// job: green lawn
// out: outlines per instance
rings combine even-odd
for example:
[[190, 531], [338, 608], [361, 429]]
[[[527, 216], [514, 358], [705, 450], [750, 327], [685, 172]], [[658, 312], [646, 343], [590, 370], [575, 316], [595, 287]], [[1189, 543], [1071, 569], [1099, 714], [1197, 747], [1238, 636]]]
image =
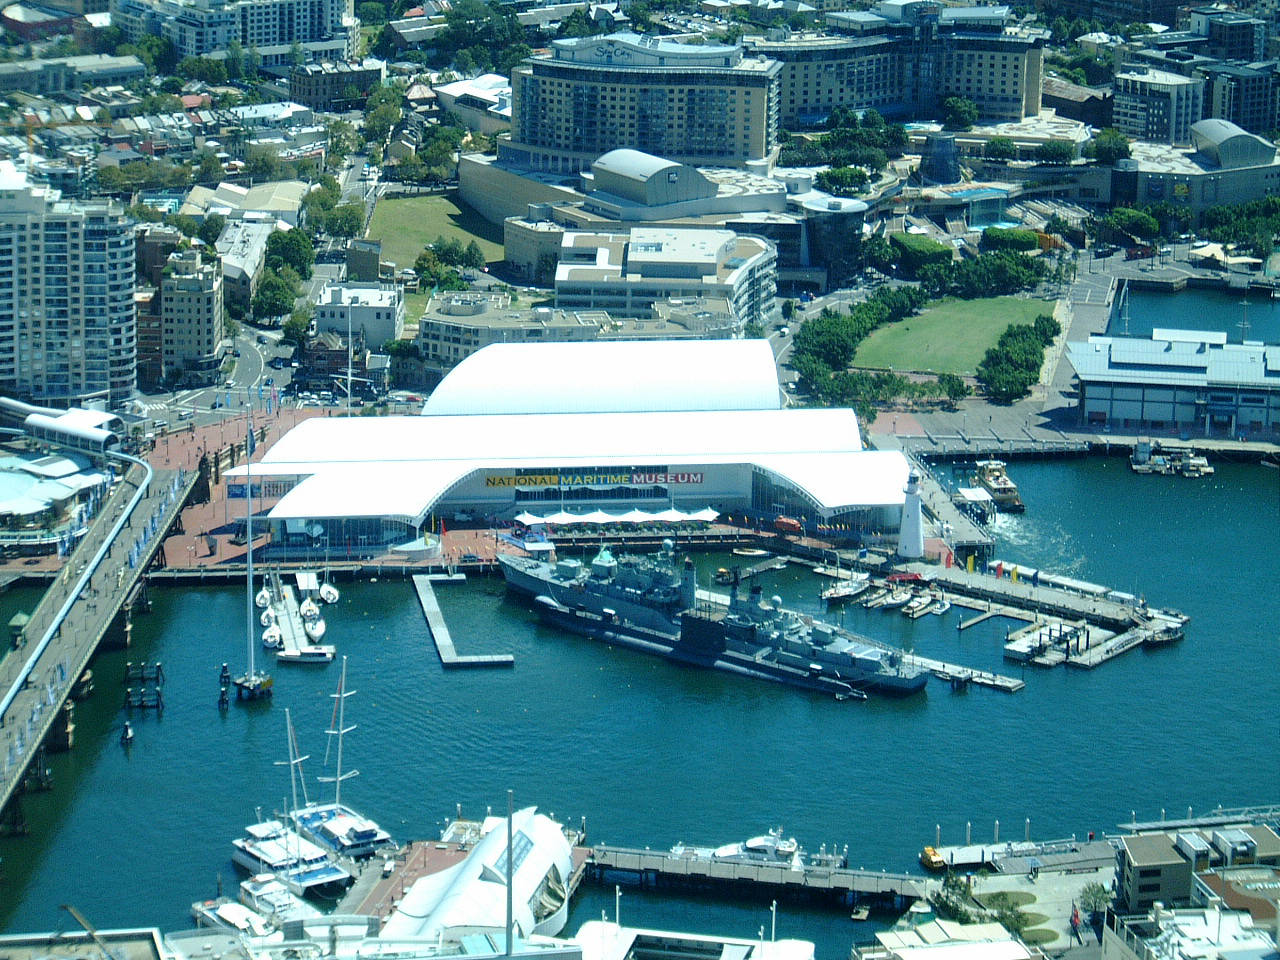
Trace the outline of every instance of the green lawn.
[[992, 891], [976, 895], [974, 898], [985, 907], [991, 908], [997, 902], [1002, 899], [1015, 908], [1026, 906], [1036, 901], [1036, 895], [1023, 891]]
[[455, 237], [465, 244], [475, 238], [489, 263], [503, 260], [502, 226], [488, 223], [471, 208], [457, 199], [456, 193], [434, 195], [387, 196], [379, 199], [370, 225], [369, 238], [382, 240], [382, 259], [396, 262], [397, 268], [411, 268], [424, 247], [438, 236]]
[[853, 365], [872, 368], [890, 368], [897, 371], [914, 370], [973, 375], [988, 348], [994, 345], [1005, 329], [1012, 323], [1031, 323], [1039, 314], [1052, 314], [1052, 304], [1043, 301], [1004, 297], [988, 299], [940, 301], [920, 314], [875, 330], [859, 345]]
[[1046, 928], [1035, 928], [1028, 930], [1024, 930], [1020, 935], [1020, 939], [1026, 944], [1030, 946], [1041, 945], [1053, 942], [1058, 939], [1058, 935], [1054, 930]]

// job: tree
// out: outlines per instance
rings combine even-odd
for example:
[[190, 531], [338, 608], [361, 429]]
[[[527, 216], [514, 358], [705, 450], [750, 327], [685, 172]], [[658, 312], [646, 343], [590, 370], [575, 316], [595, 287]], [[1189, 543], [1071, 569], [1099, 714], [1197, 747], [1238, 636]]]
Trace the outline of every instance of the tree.
[[243, 76], [245, 67], [245, 56], [243, 47], [239, 40], [232, 39], [228, 44], [224, 61], [228, 79], [239, 79]]
[[993, 137], [985, 144], [984, 155], [987, 159], [1007, 161], [1015, 159], [1017, 155], [1017, 147], [1013, 140], [1007, 137]]
[[268, 146], [254, 146], [249, 148], [247, 152], [244, 170], [250, 177], [260, 180], [274, 180], [279, 178], [281, 171], [281, 163], [275, 150]]
[[186, 237], [194, 237], [198, 235], [200, 227], [200, 222], [190, 215], [174, 213], [165, 217], [166, 224], [176, 228]]
[[1104, 914], [1112, 902], [1111, 891], [1103, 884], [1099, 882], [1090, 882], [1083, 887], [1080, 892], [1080, 905], [1092, 915]]
[[1091, 152], [1093, 156], [1100, 164], [1113, 165], [1120, 159], [1127, 159], [1130, 155], [1129, 139], [1116, 128], [1105, 128], [1091, 142]]
[[359, 4], [357, 8], [357, 15], [362, 23], [371, 26], [383, 24], [387, 21], [387, 14], [385, 5], [377, 0], [368, 0]]
[[311, 324], [311, 312], [309, 307], [301, 307], [292, 311], [290, 318], [282, 326], [282, 340], [295, 345], [300, 345], [305, 342]]
[[979, 118], [978, 106], [969, 98], [952, 96], [945, 99], [943, 105], [944, 129], [966, 131], [976, 124]]
[[334, 207], [325, 217], [325, 230], [330, 234], [336, 237], [354, 237], [359, 235], [364, 225], [365, 215], [365, 208], [363, 203], [350, 203]]
[[225, 170], [220, 160], [213, 153], [205, 153], [201, 158], [194, 175], [195, 179], [202, 184], [212, 184], [221, 182], [225, 175]]
[[1159, 234], [1159, 225], [1155, 218], [1149, 214], [1132, 208], [1122, 207], [1116, 207], [1103, 221], [1105, 225], [1121, 233], [1142, 239], [1153, 239]]
[[263, 273], [252, 301], [252, 311], [257, 318], [267, 318], [279, 316], [291, 312], [298, 293], [296, 285], [290, 283], [288, 279], [273, 269], [267, 268]]
[[196, 80], [215, 85], [226, 83], [228, 76], [227, 68], [224, 61], [211, 58], [188, 56], [179, 63], [177, 69], [178, 76], [188, 80]]
[[766, 335], [765, 328], [759, 323], [755, 321], [749, 321], [743, 325], [743, 335], [744, 339], [764, 339]]
[[945, 397], [949, 405], [953, 407], [961, 400], [969, 396], [973, 392], [968, 384], [960, 377], [951, 373], [938, 374], [937, 380], [938, 388]]
[[894, 263], [894, 252], [889, 242], [884, 236], [874, 235], [864, 239], [861, 244], [861, 256], [865, 265], [887, 273]]
[[782, 302], [781, 311], [782, 318], [787, 321], [792, 320], [795, 315], [796, 309], [796, 302], [792, 299], [787, 299]]
[[556, 34], [557, 38], [575, 38], [591, 36], [603, 32], [603, 28], [589, 17], [584, 9], [577, 9], [561, 21], [561, 25]]
[[305, 52], [300, 42], [295, 39], [291, 46], [289, 55], [291, 65], [296, 67], [302, 66], [306, 60]]
[[815, 185], [820, 189], [837, 196], [854, 196], [861, 192], [865, 187], [869, 177], [866, 171], [859, 167], [834, 167], [825, 171], [820, 172], [815, 179]]
[[210, 246], [215, 244], [225, 226], [226, 217], [220, 214], [208, 213], [199, 227], [197, 236], [206, 244]]
[[279, 271], [282, 266], [289, 266], [304, 280], [310, 278], [315, 257], [315, 251], [310, 241], [302, 230], [296, 228], [288, 230], [277, 230], [268, 237], [266, 253], [266, 266], [270, 269]]
[[1053, 213], [1048, 218], [1043, 231], [1047, 234], [1061, 236], [1065, 235], [1070, 228], [1070, 226], [1066, 219], [1057, 213]]
[[473, 239], [468, 244], [463, 254], [462, 265], [470, 269], [479, 270], [483, 270], [486, 265], [486, 260], [482, 250], [477, 241]]
[[1074, 158], [1074, 149], [1070, 143], [1063, 141], [1050, 141], [1038, 145], [1034, 152], [1034, 158], [1037, 163], [1057, 165], [1069, 164]]

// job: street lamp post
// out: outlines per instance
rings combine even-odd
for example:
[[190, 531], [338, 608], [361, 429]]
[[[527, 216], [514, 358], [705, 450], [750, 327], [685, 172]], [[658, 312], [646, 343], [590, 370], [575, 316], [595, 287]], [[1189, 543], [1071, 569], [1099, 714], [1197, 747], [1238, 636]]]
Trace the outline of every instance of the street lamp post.
[[777, 900], [772, 901], [770, 909], [771, 913], [771, 942], [776, 941], [776, 928]]

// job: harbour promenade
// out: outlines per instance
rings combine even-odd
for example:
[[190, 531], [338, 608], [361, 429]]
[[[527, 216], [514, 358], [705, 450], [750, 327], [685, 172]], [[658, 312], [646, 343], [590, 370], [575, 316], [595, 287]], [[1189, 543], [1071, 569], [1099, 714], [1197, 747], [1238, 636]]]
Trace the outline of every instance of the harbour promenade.
[[33, 612], [17, 647], [0, 664], [0, 810], [6, 808], [59, 717], [63, 715], [65, 742], [69, 745], [73, 728], [64, 708], [69, 694], [118, 615], [126, 609], [143, 574], [190, 491], [195, 475], [183, 470], [150, 471], [143, 463], [122, 457], [127, 472], [110, 493], [106, 503]]

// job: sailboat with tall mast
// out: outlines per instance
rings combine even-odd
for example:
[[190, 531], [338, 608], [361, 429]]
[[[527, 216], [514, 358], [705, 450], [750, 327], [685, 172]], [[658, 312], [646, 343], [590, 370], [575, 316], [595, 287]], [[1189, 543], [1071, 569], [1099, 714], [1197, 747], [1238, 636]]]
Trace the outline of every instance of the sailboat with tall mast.
[[[253, 875], [274, 874], [296, 895], [313, 893], [322, 896], [337, 895], [352, 879], [352, 874], [335, 859], [330, 851], [300, 835], [298, 831], [277, 819], [271, 819], [248, 825], [244, 836], [233, 841], [233, 861]], [[297, 808], [301, 763], [308, 758], [299, 754], [290, 712], [286, 709], [286, 724], [292, 800], [292, 806]], [[305, 781], [301, 783], [305, 802]]]
[[347, 690], [346, 679], [347, 658], [343, 657], [342, 668], [337, 692], [330, 695], [335, 701], [329, 731], [331, 745], [336, 735], [336, 764], [334, 775], [318, 777], [321, 782], [334, 784], [334, 800], [330, 803], [309, 803], [304, 800], [303, 807], [296, 807], [290, 814], [291, 821], [301, 833], [322, 847], [345, 857], [360, 858], [371, 856], [380, 849], [393, 843], [391, 836], [375, 822], [362, 816], [341, 801], [341, 783], [359, 774], [357, 770], [343, 770], [344, 736], [357, 727], [345, 725], [345, 700], [355, 692]]
[[246, 492], [246, 634], [248, 654], [246, 673], [233, 679], [238, 701], [268, 699], [273, 695], [273, 678], [264, 671], [258, 671], [255, 662], [255, 646], [256, 632], [254, 626], [253, 565], [253, 532], [252, 457], [255, 450], [251, 406], [246, 409]]

